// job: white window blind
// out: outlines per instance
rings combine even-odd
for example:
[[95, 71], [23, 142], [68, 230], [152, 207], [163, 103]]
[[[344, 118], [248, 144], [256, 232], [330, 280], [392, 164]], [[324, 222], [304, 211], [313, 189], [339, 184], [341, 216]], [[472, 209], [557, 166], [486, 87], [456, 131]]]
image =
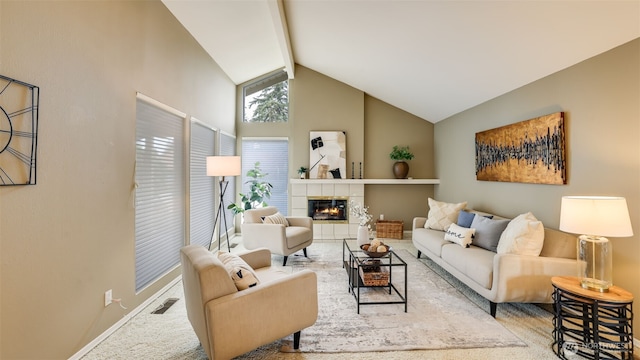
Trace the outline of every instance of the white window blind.
[[255, 162], [260, 162], [259, 166], [261, 171], [268, 174], [264, 180], [273, 185], [271, 199], [266, 199], [267, 205], [276, 206], [282, 214], [287, 215], [288, 211], [287, 188], [288, 190], [288, 140], [280, 138], [242, 138], [242, 192], [246, 194], [249, 190], [249, 186], [245, 183], [251, 179], [246, 177], [247, 171], [254, 168]]
[[185, 209], [184, 118], [184, 114], [139, 96], [136, 109], [136, 163], [135, 178], [137, 188], [135, 202], [135, 238], [136, 292], [144, 288], [179, 264], [179, 250], [184, 245], [185, 231]]
[[[236, 201], [236, 177], [230, 177], [228, 183], [226, 191], [224, 196], [225, 212], [227, 227], [230, 230], [234, 229], [234, 215], [233, 211], [226, 209], [228, 206]], [[223, 133], [220, 134], [220, 155], [227, 156], [232, 156], [236, 155], [236, 139], [234, 136]], [[223, 229], [224, 225], [220, 228]]]
[[191, 122], [190, 174], [190, 244], [198, 244], [208, 248], [211, 242], [216, 210], [215, 206], [215, 177], [206, 176], [206, 157], [215, 155], [215, 130], [196, 122]]

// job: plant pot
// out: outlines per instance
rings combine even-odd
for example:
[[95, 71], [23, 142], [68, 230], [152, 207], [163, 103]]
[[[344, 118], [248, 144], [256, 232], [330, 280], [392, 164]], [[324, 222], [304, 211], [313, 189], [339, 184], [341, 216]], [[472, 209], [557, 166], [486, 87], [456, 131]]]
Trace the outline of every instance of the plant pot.
[[393, 168], [393, 172], [396, 179], [404, 179], [407, 177], [409, 170], [409, 164], [404, 161], [398, 161], [394, 163]]

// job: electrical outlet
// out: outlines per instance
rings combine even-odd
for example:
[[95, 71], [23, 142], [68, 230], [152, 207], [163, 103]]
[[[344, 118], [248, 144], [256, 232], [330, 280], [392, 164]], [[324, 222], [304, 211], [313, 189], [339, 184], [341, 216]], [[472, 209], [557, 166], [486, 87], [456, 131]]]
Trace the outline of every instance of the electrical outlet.
[[104, 305], [105, 307], [111, 304], [112, 302], [112, 290], [110, 289], [106, 291], [104, 295]]

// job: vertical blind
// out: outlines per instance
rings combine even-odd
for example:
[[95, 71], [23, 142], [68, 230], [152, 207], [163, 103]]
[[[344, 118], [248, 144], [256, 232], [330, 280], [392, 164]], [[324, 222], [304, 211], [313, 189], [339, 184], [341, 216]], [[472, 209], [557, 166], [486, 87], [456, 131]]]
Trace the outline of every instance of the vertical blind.
[[136, 291], [140, 290], [179, 264], [179, 250], [184, 243], [185, 233], [185, 208], [184, 119], [185, 115], [154, 103], [150, 103], [138, 97], [136, 112], [136, 162], [135, 177], [136, 185], [135, 210], [135, 249]]
[[[227, 179], [228, 183], [224, 197], [225, 210], [227, 229], [234, 229], [234, 215], [233, 211], [226, 209], [229, 205], [235, 202], [236, 198], [236, 177], [231, 177]], [[220, 137], [220, 155], [227, 156], [234, 156], [236, 153], [236, 140], [235, 136], [229, 135], [221, 132]], [[223, 229], [224, 225], [220, 228]]]
[[200, 244], [208, 249], [212, 238], [216, 208], [215, 207], [215, 178], [206, 175], [206, 157], [215, 155], [215, 130], [214, 130], [196, 122], [191, 122], [190, 173], [190, 244]]
[[242, 138], [242, 181], [243, 183], [242, 192], [246, 194], [249, 190], [249, 186], [245, 183], [251, 179], [246, 177], [247, 170], [253, 169], [256, 162], [260, 162], [259, 166], [263, 173], [269, 174], [263, 179], [273, 185], [272, 194], [270, 199], [266, 199], [267, 205], [276, 206], [282, 214], [287, 215], [288, 211], [287, 188], [288, 190], [288, 140], [280, 138]]

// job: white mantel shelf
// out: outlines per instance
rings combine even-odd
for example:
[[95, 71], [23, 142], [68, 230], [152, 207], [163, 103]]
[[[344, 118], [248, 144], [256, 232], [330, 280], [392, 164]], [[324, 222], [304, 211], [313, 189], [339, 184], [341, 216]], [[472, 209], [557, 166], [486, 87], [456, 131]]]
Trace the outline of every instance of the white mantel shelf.
[[290, 179], [290, 184], [366, 184], [409, 185], [432, 184], [440, 184], [440, 179]]

